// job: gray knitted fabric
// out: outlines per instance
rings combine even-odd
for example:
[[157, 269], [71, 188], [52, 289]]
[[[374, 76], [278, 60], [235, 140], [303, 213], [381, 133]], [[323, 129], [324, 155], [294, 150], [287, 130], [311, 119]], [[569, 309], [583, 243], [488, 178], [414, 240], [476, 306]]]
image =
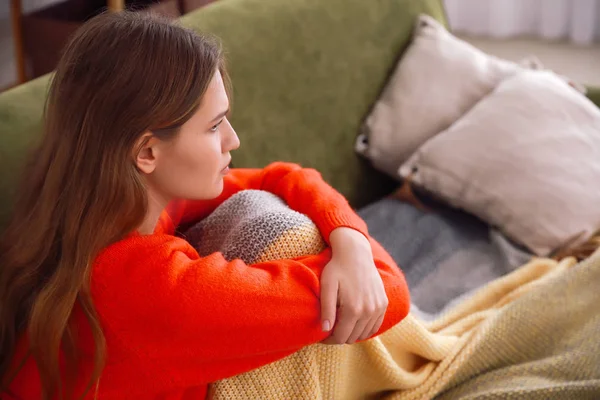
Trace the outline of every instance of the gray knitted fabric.
[[219, 206], [213, 213], [184, 232], [185, 239], [193, 245], [201, 257], [220, 251], [227, 260], [240, 259], [248, 264], [275, 259], [293, 258], [303, 255], [314, 254], [326, 247], [315, 224], [305, 215], [290, 209], [284, 201], [274, 194], [259, 190], [244, 190], [233, 195]]
[[454, 302], [460, 300], [482, 286], [514, 270], [530, 260], [531, 254], [508, 240], [499, 232], [465, 212], [435, 203], [428, 204], [434, 211], [424, 211], [396, 199], [384, 198], [360, 210], [359, 215], [366, 221], [370, 233], [390, 254], [403, 271], [407, 280], [411, 294], [412, 312], [427, 320], [442, 312]]
[[[405, 274], [410, 287], [413, 312], [427, 320], [457, 301], [483, 285], [509, 272], [528, 261], [531, 255], [515, 246], [482, 222], [458, 210], [436, 207], [436, 212], [425, 212], [394, 199], [382, 199], [359, 211], [360, 216], [365, 220], [373, 237], [378, 240], [400, 266]], [[282, 199], [268, 192], [257, 190], [245, 190], [234, 195], [220, 205], [212, 214], [189, 229], [184, 236], [196, 249], [202, 257], [220, 251], [228, 261], [238, 258], [249, 264], [265, 261], [314, 254], [322, 249], [325, 245], [314, 223], [306, 216], [290, 209]]]

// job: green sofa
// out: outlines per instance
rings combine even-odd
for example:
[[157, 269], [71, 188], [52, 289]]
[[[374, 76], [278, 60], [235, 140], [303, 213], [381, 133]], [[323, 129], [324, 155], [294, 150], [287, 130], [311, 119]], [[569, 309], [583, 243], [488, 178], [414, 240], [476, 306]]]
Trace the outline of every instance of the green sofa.
[[[180, 21], [183, 25], [214, 34], [221, 38], [225, 47], [234, 87], [232, 123], [240, 136], [242, 147], [233, 154], [235, 167], [261, 167], [274, 160], [286, 160], [317, 168], [330, 183], [344, 194], [354, 206], [360, 207], [390, 192], [397, 183], [375, 171], [354, 152], [354, 143], [362, 121], [377, 98], [402, 51], [409, 43], [414, 20], [419, 13], [426, 13], [446, 23], [442, 0], [222, 0], [185, 16]], [[0, 94], [0, 228], [6, 222], [21, 168], [28, 152], [35, 144], [40, 132], [40, 123], [49, 75]], [[600, 104], [600, 91], [593, 91], [589, 94]]]
[[[372, 169], [354, 153], [353, 146], [360, 124], [379, 94], [401, 51], [409, 42], [413, 21], [418, 14], [424, 12], [444, 21], [444, 11], [440, 0], [379, 0], [375, 1], [321, 0], [222, 0], [184, 16], [181, 23], [192, 28], [217, 35], [224, 44], [234, 88], [232, 122], [241, 140], [241, 148], [233, 153], [233, 163], [235, 167], [262, 166], [276, 160], [286, 160], [317, 168], [329, 182], [348, 197], [354, 206], [361, 206], [379, 197], [393, 188], [394, 183]], [[28, 152], [38, 139], [40, 123], [49, 76], [45, 76], [0, 94], [0, 226], [6, 222], [19, 172]]]

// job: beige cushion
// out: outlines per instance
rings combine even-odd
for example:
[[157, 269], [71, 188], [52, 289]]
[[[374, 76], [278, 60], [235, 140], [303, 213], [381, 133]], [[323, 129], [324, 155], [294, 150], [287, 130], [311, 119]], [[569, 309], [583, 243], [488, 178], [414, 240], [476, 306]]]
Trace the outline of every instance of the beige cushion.
[[398, 170], [401, 177], [411, 176], [414, 183], [453, 205], [472, 213], [503, 231], [507, 236], [524, 245], [537, 254], [544, 256], [559, 248], [580, 243], [600, 228], [600, 111], [590, 100], [570, 86], [564, 79], [549, 71], [523, 71], [501, 83], [494, 92], [482, 100], [450, 128], [429, 140]]
[[363, 126], [363, 134], [357, 139], [356, 150], [368, 158], [376, 168], [392, 176], [396, 176], [398, 168], [420, 145], [433, 136], [448, 127], [495, 87], [503, 79], [522, 69], [519, 65], [490, 56], [452, 35], [438, 22], [429, 16], [421, 15], [418, 19], [412, 40]]

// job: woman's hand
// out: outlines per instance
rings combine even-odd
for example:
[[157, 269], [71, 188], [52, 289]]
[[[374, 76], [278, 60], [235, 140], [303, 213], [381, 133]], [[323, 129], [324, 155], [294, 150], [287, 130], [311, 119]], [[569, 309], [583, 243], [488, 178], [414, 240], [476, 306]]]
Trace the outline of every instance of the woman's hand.
[[388, 304], [388, 300], [385, 291], [382, 280], [374, 263], [371, 247], [367, 238], [359, 232], [349, 228], [342, 227], [334, 230], [330, 236], [330, 240], [332, 251], [332, 259], [323, 270], [321, 278], [321, 319], [324, 332], [333, 329], [333, 334], [322, 342], [326, 344], [351, 344], [359, 340], [363, 340], [375, 334], [379, 329], [383, 321]]

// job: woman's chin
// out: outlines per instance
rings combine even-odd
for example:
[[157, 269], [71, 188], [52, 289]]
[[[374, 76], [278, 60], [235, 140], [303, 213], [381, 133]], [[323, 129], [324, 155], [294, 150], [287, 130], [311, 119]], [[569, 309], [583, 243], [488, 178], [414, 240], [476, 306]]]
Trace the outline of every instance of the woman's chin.
[[212, 192], [213, 196], [210, 198], [215, 198], [221, 195], [223, 191], [224, 187], [224, 176], [221, 176], [218, 182], [215, 186], [213, 193]]

